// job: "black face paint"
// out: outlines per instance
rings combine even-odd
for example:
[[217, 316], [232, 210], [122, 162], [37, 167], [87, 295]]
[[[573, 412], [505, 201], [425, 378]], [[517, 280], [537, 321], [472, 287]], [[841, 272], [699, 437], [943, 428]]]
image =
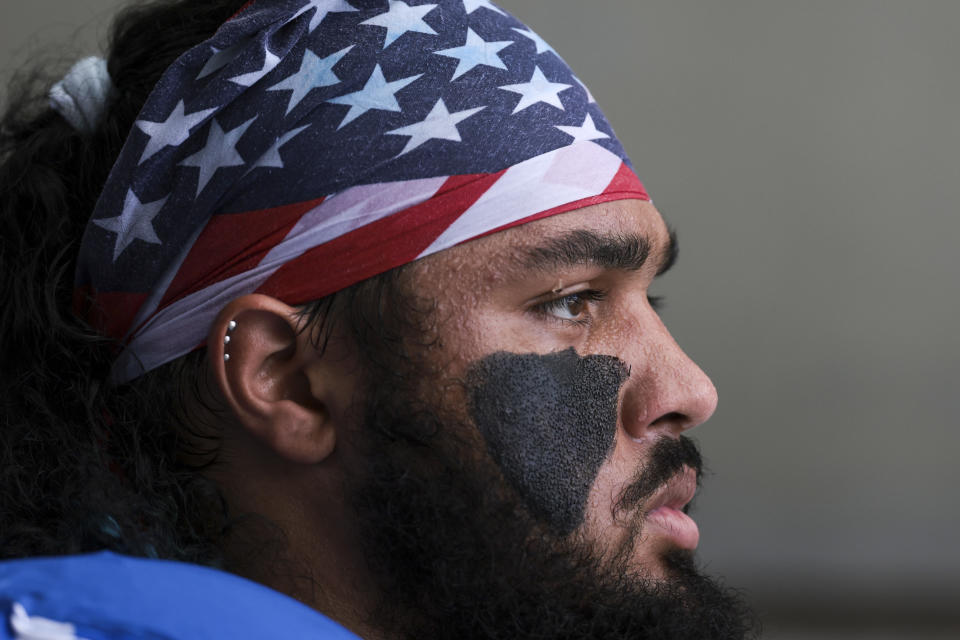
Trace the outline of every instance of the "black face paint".
[[496, 352], [472, 364], [467, 376], [472, 416], [486, 440], [489, 452], [507, 479], [521, 495], [533, 513], [548, 522], [561, 534], [570, 533], [583, 522], [589, 493], [600, 467], [612, 449], [616, 431], [618, 392], [629, 375], [626, 365], [616, 357], [600, 355], [580, 356], [572, 349], [545, 355]]

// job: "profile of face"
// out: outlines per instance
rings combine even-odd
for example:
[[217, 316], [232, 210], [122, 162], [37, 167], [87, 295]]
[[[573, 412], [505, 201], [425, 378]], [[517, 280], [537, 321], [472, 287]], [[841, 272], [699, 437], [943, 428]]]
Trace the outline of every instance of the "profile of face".
[[[676, 242], [656, 209], [647, 201], [623, 200], [597, 204], [499, 231], [408, 264], [400, 273], [398, 294], [377, 299], [379, 319], [404, 318], [398, 338], [387, 330], [377, 345], [358, 344], [337, 329], [319, 352], [297, 330], [294, 310], [264, 296], [237, 300], [222, 312], [209, 340], [225, 397], [252, 438], [224, 444], [223, 459], [234, 461], [235, 471], [216, 476], [233, 507], [262, 514], [282, 527], [292, 550], [287, 557], [308, 569], [321, 594], [259, 578], [311, 603], [369, 637], [743, 638], [752, 631], [752, 619], [736, 595], [697, 570], [693, 557], [699, 531], [686, 511], [699, 483], [701, 456], [684, 432], [708, 419], [716, 407], [717, 394], [709, 379], [678, 347], [661, 321], [649, 293], [654, 278], [672, 265]], [[230, 318], [238, 318], [227, 365], [219, 352]], [[246, 457], [251, 443], [260, 441], [269, 454]]]
[[[710, 418], [718, 397], [708, 377], [683, 353], [660, 320], [648, 292], [654, 278], [669, 267], [676, 248], [664, 222], [652, 204], [635, 199], [601, 204], [509, 229], [424, 259], [412, 267], [415, 291], [435, 301], [442, 347], [431, 355], [449, 378], [466, 380], [464, 387], [448, 394], [446, 404], [463, 408], [462, 416], [477, 427], [493, 460], [532, 510], [562, 535], [576, 531], [606, 549], [617, 549], [638, 532], [633, 518], [617, 512], [624, 492], [648, 463], [655, 442], [674, 439]], [[694, 550], [699, 539], [696, 524], [684, 512], [696, 488], [699, 470], [684, 466], [642, 506], [643, 525], [629, 562], [651, 576], [665, 575], [663, 557], [668, 550]]]
[[[659, 318], [648, 292], [655, 277], [669, 268], [675, 256], [674, 239], [651, 202], [628, 200], [595, 205], [496, 233], [421, 260], [407, 268], [409, 290], [428, 303], [430, 332], [421, 338], [403, 384], [390, 375], [376, 378], [375, 406], [370, 409], [358, 438], [379, 443], [363, 451], [371, 461], [350, 491], [360, 519], [361, 545], [381, 591], [378, 626], [389, 629], [408, 628], [408, 637], [486, 637], [477, 627], [496, 629], [489, 637], [603, 637], [735, 638], [749, 634], [749, 617], [735, 596], [696, 570], [692, 557], [699, 531], [685, 511], [698, 485], [701, 462], [695, 445], [680, 434], [710, 418], [718, 399], [710, 379], [680, 350]], [[585, 610], [583, 600], [595, 600], [596, 610]]]

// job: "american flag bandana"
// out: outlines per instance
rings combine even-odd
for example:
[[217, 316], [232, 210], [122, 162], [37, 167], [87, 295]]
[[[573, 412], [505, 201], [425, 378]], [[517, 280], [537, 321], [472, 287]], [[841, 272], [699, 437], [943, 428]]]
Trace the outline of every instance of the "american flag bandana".
[[125, 382], [203, 345], [209, 326], [221, 308], [234, 298], [257, 291], [294, 305], [316, 300], [385, 271], [489, 233], [592, 204], [620, 199], [649, 199], [612, 130], [587, 89], [544, 39], [488, 0], [254, 0], [206, 41], [186, 52], [166, 70], [146, 102], [112, 170], [84, 234], [78, 260], [76, 310], [103, 333], [125, 344], [112, 373], [114, 383]]

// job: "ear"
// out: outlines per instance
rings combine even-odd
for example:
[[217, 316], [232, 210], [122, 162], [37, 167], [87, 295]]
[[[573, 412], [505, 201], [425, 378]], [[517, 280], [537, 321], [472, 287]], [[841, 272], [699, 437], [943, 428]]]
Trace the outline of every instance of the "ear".
[[302, 331], [302, 322], [293, 308], [268, 295], [250, 294], [234, 300], [221, 310], [211, 328], [208, 338], [208, 354], [213, 373], [221, 392], [238, 420], [254, 437], [285, 459], [299, 463], [310, 464], [322, 461], [333, 452], [350, 393], [344, 386], [344, 376], [331, 371], [329, 363], [319, 366], [322, 358], [310, 339], [310, 331]]

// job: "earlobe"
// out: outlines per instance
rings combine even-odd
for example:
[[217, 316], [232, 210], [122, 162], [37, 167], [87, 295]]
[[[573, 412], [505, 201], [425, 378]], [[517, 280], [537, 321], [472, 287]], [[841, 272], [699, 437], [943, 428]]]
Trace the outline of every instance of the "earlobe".
[[318, 356], [306, 332], [300, 330], [300, 321], [295, 309], [269, 296], [250, 294], [232, 301], [217, 316], [208, 335], [208, 354], [213, 373], [222, 394], [239, 423], [262, 444], [293, 463], [312, 464], [322, 461], [334, 451], [337, 438], [336, 418], [331, 414], [327, 389], [312, 382], [308, 372]]

